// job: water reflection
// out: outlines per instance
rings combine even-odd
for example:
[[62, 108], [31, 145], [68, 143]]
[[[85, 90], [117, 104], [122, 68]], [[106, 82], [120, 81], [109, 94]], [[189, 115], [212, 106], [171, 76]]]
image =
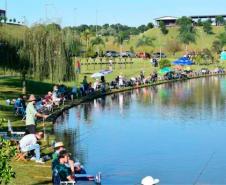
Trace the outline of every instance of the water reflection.
[[[210, 155], [214, 150], [219, 150], [226, 155], [226, 150], [221, 147], [226, 139], [225, 111], [226, 89], [226, 79], [223, 77], [210, 77], [182, 82], [165, 84], [154, 87], [139, 89], [128, 92], [110, 95], [104, 98], [99, 98], [71, 109], [58, 118], [55, 125], [55, 134], [58, 140], [63, 140], [75, 158], [79, 159], [88, 169], [90, 172], [94, 173], [100, 170], [105, 174], [104, 183], [109, 185], [112, 184], [133, 184], [138, 183], [140, 178], [146, 175], [153, 175], [160, 178], [163, 183], [171, 184], [182, 183], [191, 184]], [[201, 178], [202, 182], [209, 183], [226, 183], [221, 172], [212, 173], [213, 169], [209, 166], [210, 173], [206, 174]], [[219, 161], [226, 161], [221, 155], [214, 160]], [[226, 170], [226, 165], [219, 171]], [[217, 175], [218, 181], [214, 180]]]

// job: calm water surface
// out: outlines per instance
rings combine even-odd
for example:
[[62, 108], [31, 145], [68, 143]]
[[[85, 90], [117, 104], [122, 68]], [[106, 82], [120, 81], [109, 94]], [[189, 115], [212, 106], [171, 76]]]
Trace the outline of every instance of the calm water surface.
[[226, 78], [222, 77], [211, 77], [168, 84], [112, 95], [102, 99], [97, 99], [89, 103], [83, 104], [70, 110], [57, 119], [54, 129], [57, 140], [62, 140], [75, 158], [82, 162], [89, 173], [94, 174], [100, 170], [103, 175], [103, 185], [133, 185], [138, 184], [143, 177], [149, 175], [160, 179], [161, 184], [197, 184], [226, 184]]

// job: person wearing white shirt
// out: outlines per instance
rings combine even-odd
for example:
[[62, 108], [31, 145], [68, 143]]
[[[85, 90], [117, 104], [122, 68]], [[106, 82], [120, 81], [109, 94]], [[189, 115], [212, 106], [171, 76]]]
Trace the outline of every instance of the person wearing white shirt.
[[19, 145], [22, 152], [27, 152], [33, 150], [35, 151], [35, 159], [37, 163], [43, 163], [41, 159], [40, 158], [40, 145], [36, 142], [39, 140], [43, 138], [43, 132], [39, 132], [35, 134], [30, 134], [26, 135], [19, 141]]

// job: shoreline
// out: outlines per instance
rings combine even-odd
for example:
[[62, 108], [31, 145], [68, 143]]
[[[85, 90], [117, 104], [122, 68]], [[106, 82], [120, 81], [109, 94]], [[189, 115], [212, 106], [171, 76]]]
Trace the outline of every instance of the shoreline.
[[103, 94], [102, 94], [99, 92], [95, 92], [94, 94], [85, 96], [71, 101], [72, 102], [67, 101], [66, 104], [68, 105], [63, 105], [63, 107], [59, 110], [53, 111], [53, 113], [49, 115], [50, 119], [49, 121], [47, 117], [47, 122], [52, 122], [53, 125], [56, 120], [63, 112], [81, 104], [95, 99], [98, 98], [104, 97], [109, 95], [118, 93], [123, 92], [130, 91], [135, 89], [139, 89], [147, 87], [155, 86], [168, 83], [174, 83], [176, 82], [189, 80], [207, 77], [215, 76], [219, 76], [226, 75], [226, 72], [223, 73], [216, 73], [200, 75], [188, 77], [186, 79], [182, 79], [164, 80], [158, 80], [157, 82], [153, 83], [130, 87], [122, 87], [124, 88], [110, 90], [110, 91]]

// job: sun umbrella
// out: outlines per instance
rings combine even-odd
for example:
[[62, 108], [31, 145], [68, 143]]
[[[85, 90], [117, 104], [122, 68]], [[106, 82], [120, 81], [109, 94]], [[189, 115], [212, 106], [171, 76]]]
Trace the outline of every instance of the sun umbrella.
[[194, 63], [186, 57], [182, 57], [180, 58], [172, 63], [172, 64], [177, 65], [182, 65], [183, 66], [187, 65], [191, 65]]
[[105, 75], [112, 73], [112, 70], [102, 70], [99, 72]]
[[104, 74], [99, 72], [95, 73], [90, 76], [93, 78], [98, 78], [102, 76], [104, 76]]
[[173, 70], [169, 67], [165, 67], [161, 69], [157, 72], [160, 74], [164, 74], [172, 71]]
[[102, 70], [99, 72], [95, 73], [90, 76], [93, 78], [98, 78], [102, 76], [104, 76], [113, 72], [110, 70]]

